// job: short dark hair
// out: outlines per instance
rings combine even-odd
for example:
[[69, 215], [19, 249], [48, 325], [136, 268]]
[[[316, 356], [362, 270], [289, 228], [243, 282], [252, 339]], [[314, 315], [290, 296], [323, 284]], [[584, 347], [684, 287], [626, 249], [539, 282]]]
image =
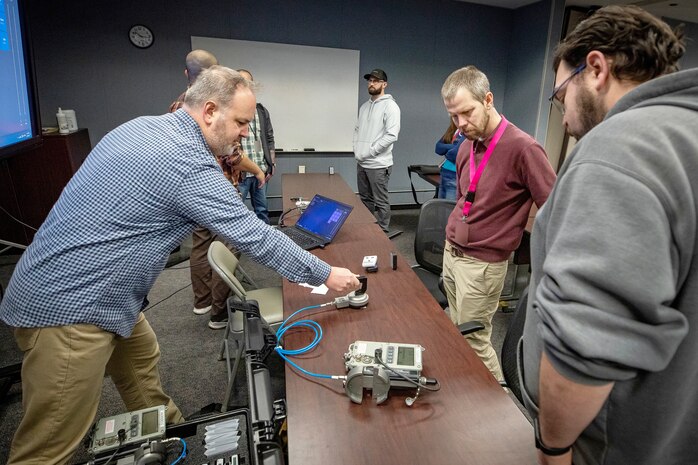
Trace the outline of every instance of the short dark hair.
[[615, 6], [602, 7], [579, 24], [556, 48], [554, 54], [553, 69], [557, 70], [562, 59], [573, 68], [584, 62], [588, 53], [595, 50], [599, 51], [611, 59], [611, 74], [618, 79], [627, 80], [641, 83], [662, 75], [680, 70], [678, 61], [685, 51], [683, 24], [672, 30], [668, 24], [637, 6]]

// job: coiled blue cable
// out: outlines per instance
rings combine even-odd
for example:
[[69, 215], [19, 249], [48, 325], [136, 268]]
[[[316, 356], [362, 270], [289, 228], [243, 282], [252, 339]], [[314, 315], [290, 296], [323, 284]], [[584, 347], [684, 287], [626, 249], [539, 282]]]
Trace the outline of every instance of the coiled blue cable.
[[187, 451], [187, 449], [186, 442], [182, 439], [180, 438], [183, 448], [181, 453], [180, 456], [170, 465], [174, 465], [181, 461], [186, 455]]
[[[332, 375], [313, 373], [301, 367], [287, 357], [294, 356], [303, 354], [308, 352], [315, 348], [321, 342], [323, 335], [323, 331], [320, 324], [312, 320], [307, 319], [299, 320], [289, 324], [291, 319], [301, 312], [329, 305], [333, 302], [324, 304], [309, 306], [300, 309], [296, 311], [283, 321], [276, 333], [277, 343], [275, 350], [280, 356], [284, 360], [296, 369], [307, 375], [320, 378], [331, 379], [338, 379], [338, 377]], [[285, 332], [292, 328], [310, 328], [314, 333], [314, 337], [311, 343], [306, 346], [299, 349], [289, 350], [282, 347], [280, 343]]]

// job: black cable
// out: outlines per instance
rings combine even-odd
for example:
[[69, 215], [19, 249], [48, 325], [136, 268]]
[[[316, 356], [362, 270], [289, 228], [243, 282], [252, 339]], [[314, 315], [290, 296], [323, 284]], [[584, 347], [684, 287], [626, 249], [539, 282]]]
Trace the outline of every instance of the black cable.
[[34, 231], [37, 231], [37, 228], [35, 228], [23, 222], [15, 217], [5, 209], [1, 206], [0, 205], [0, 209], [12, 219], [18, 223]]
[[191, 268], [191, 265], [185, 265], [183, 266], [174, 266], [165, 268], [163, 271], [171, 270], [175, 270], [186, 269]]
[[301, 210], [301, 207], [296, 206], [283, 212], [282, 213], [279, 218], [278, 223], [277, 223], [279, 227], [285, 227], [284, 222], [283, 222], [286, 215], [296, 210]]
[[104, 464], [105, 465], [109, 465], [109, 464], [114, 458], [119, 451], [121, 447], [121, 445], [119, 445], [119, 446], [109, 458]]
[[384, 363], [381, 358], [382, 352], [381, 348], [375, 350], [374, 356], [375, 360], [386, 369], [395, 374], [419, 388], [423, 388], [429, 391], [435, 392], [440, 390], [440, 386], [439, 382], [435, 378], [433, 381], [437, 387], [434, 388], [430, 387], [426, 384], [422, 384], [413, 380], [409, 378], [403, 374], [395, 370]]
[[162, 303], [172, 297], [176, 294], [187, 288], [192, 285], [190, 283], [175, 291], [166, 297], [157, 302], [154, 303], [143, 309], [144, 312], [151, 309], [156, 306]]
[[124, 429], [120, 429], [117, 434], [118, 434], [119, 441], [119, 445], [112, 455], [109, 458], [104, 464], [105, 465], [109, 465], [109, 464], [114, 458], [121, 448], [126, 438], [126, 434]]

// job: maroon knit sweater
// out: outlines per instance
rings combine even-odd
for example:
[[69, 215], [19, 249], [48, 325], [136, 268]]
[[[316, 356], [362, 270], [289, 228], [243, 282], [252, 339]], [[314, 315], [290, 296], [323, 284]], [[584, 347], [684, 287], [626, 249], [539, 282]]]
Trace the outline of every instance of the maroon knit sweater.
[[[476, 190], [476, 195], [466, 222], [461, 221], [464, 198], [470, 184], [470, 155], [471, 141], [466, 141], [461, 145], [456, 162], [458, 177], [457, 205], [449, 218], [446, 230], [447, 240], [463, 253], [484, 261], [493, 262], [507, 260], [511, 253], [519, 246], [533, 201], [539, 208], [545, 202], [555, 181], [556, 176], [542, 147], [530, 136], [509, 122], [507, 127], [484, 169]], [[475, 155], [476, 167], [481, 162], [487, 147], [491, 141], [491, 137], [483, 142], [475, 142]]]

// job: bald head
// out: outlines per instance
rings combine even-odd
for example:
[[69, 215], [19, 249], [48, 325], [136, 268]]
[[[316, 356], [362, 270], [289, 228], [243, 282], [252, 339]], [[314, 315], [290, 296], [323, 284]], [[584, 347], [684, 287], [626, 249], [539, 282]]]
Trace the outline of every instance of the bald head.
[[197, 49], [189, 53], [186, 58], [186, 73], [190, 87], [202, 70], [218, 64], [216, 57], [208, 51]]
[[251, 74], [248, 70], [244, 69], [238, 69], [237, 72], [241, 74], [243, 77], [249, 81], [254, 81], [254, 80]]

